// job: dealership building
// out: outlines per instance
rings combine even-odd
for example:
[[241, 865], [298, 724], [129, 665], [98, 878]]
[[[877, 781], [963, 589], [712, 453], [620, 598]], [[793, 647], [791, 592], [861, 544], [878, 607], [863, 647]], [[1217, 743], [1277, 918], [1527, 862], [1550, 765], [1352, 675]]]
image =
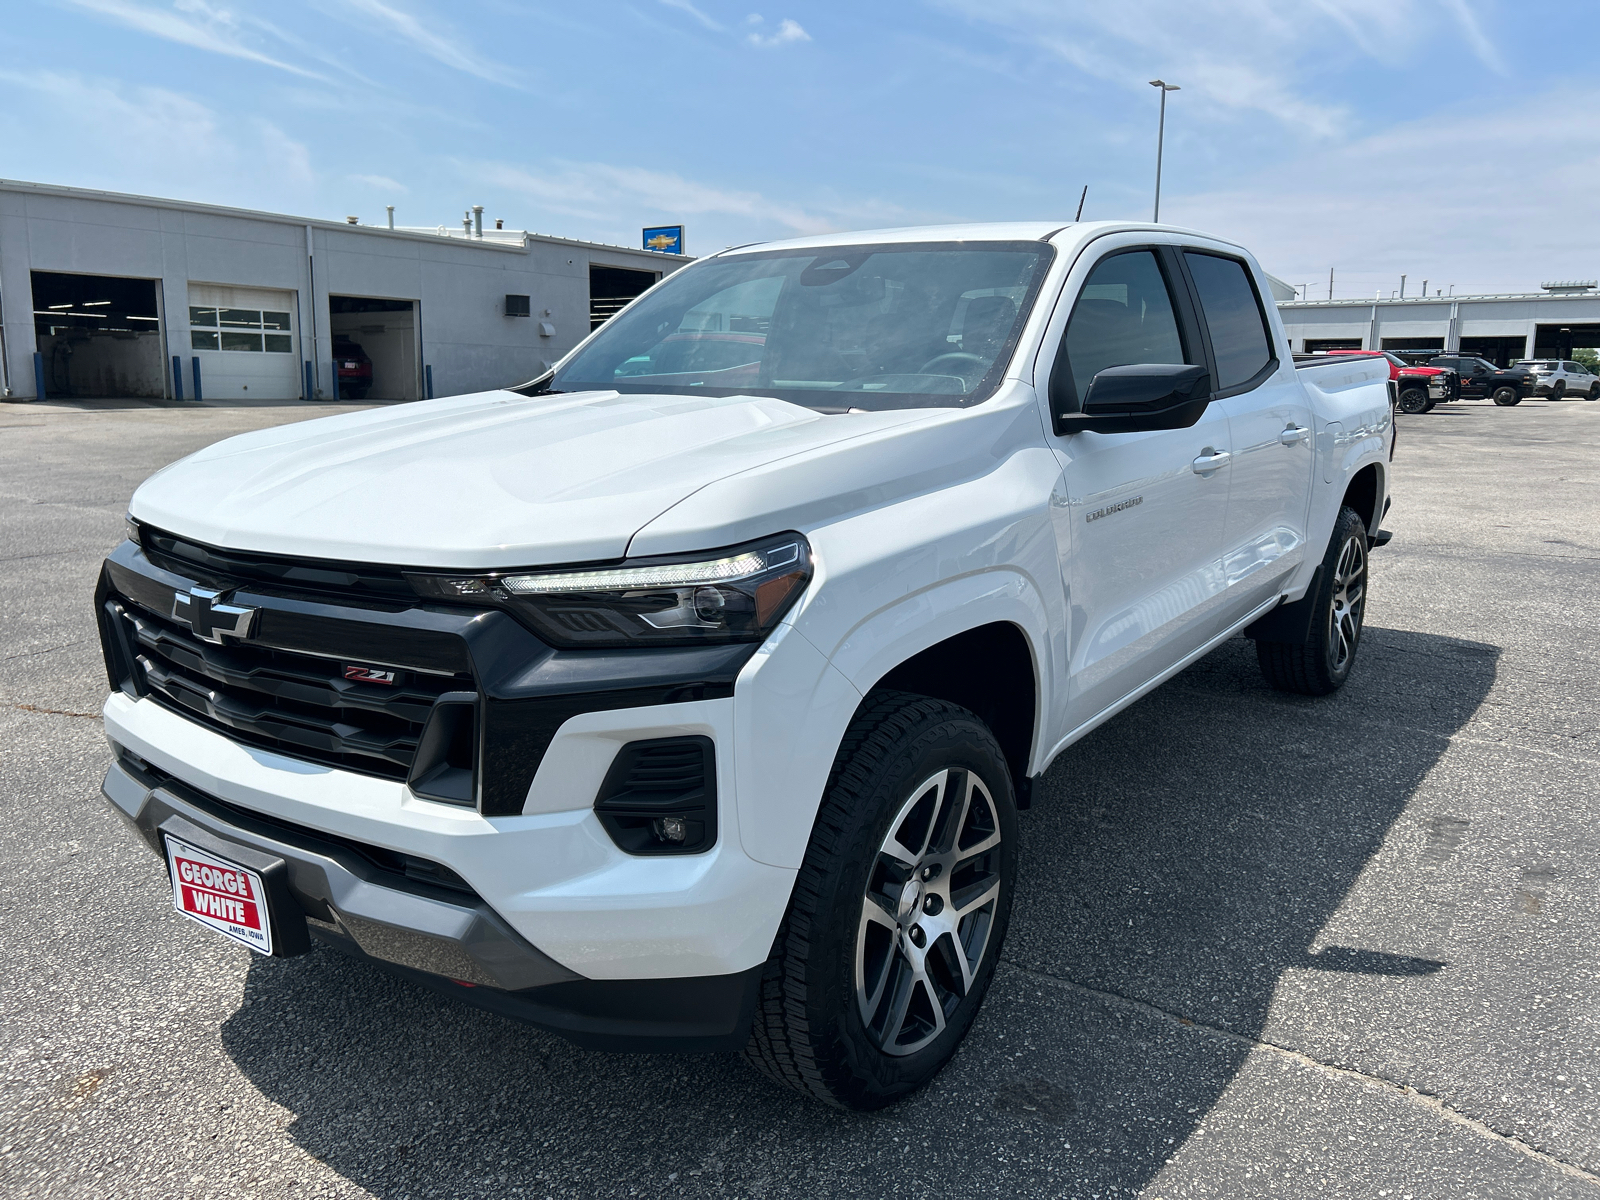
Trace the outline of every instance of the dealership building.
[[1600, 291], [1593, 280], [1546, 283], [1535, 293], [1419, 297], [1372, 300], [1281, 300], [1277, 304], [1294, 352], [1363, 349], [1457, 353], [1480, 356], [1502, 367], [1526, 358], [1570, 359], [1575, 348], [1600, 346]]
[[343, 398], [410, 400], [511, 386], [537, 376], [625, 303], [689, 258], [504, 229], [476, 207], [456, 226], [397, 227], [338, 222], [65, 187], [0, 181], [0, 384], [7, 398], [324, 399]]

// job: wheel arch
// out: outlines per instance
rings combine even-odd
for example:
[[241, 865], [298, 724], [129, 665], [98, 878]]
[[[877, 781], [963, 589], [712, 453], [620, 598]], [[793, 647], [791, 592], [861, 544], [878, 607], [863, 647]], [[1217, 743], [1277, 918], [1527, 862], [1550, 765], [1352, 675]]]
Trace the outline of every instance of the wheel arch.
[[1376, 534], [1382, 514], [1379, 508], [1384, 491], [1384, 482], [1381, 464], [1372, 461], [1357, 470], [1346, 487], [1341, 505], [1353, 508], [1360, 516], [1370, 535]]
[[1038, 668], [1029, 639], [1021, 626], [1009, 621], [994, 621], [953, 634], [915, 653], [887, 671], [866, 690], [892, 689], [924, 695], [966, 707], [986, 723], [999, 742], [1011, 771], [1019, 805], [1026, 808], [1029, 788], [1029, 769], [1040, 720]]

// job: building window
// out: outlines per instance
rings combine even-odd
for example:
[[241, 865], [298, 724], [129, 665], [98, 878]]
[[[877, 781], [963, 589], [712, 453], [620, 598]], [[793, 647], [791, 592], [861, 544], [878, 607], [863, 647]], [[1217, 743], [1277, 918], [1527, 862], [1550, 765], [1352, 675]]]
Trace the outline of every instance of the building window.
[[191, 347], [197, 350], [279, 353], [292, 354], [291, 314], [283, 311], [201, 307], [190, 307]]

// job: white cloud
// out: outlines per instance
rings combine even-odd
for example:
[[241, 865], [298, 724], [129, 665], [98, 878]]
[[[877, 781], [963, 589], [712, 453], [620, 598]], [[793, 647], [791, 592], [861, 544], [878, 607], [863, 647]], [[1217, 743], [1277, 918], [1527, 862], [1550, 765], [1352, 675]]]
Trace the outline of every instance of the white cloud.
[[239, 38], [237, 23], [224, 11], [211, 9], [197, 2], [179, 5], [200, 18], [192, 21], [174, 11], [153, 8], [125, 0], [63, 0], [68, 3], [147, 34], [209, 52], [255, 62], [308, 78], [322, 78], [314, 72], [272, 57], [244, 44]]
[[[791, 43], [808, 42], [812, 40], [809, 34], [794, 20], [785, 18], [780, 23], [776, 31], [770, 34], [763, 33], [759, 28], [747, 34], [747, 41], [752, 45], [762, 48], [771, 48]], [[765, 22], [759, 14], [752, 14], [746, 22], [751, 25], [760, 26]]]
[[485, 58], [452, 38], [447, 28], [435, 19], [426, 23], [411, 13], [382, 0], [342, 0], [347, 7], [379, 22], [391, 33], [442, 64], [487, 81], [513, 87], [522, 87], [521, 75], [512, 68]]
[[641, 211], [678, 216], [716, 215], [756, 218], [801, 234], [825, 232], [838, 227], [826, 217], [794, 205], [771, 201], [757, 192], [723, 189], [694, 182], [672, 173], [597, 163], [563, 163], [548, 171], [532, 172], [502, 164], [488, 164], [480, 171], [483, 181], [512, 189], [540, 202], [550, 212], [591, 218], [616, 216], [625, 211]]
[[[1237, 187], [1200, 194], [1164, 193], [1163, 218], [1236, 239], [1256, 252], [1267, 270], [1292, 283], [1312, 283], [1311, 295], [1325, 294], [1328, 269], [1336, 268], [1336, 298], [1388, 294], [1404, 271], [1415, 288], [1427, 277], [1431, 288], [1456, 284], [1456, 291], [1534, 291], [1543, 278], [1600, 276], [1600, 229], [1593, 220], [1593, 196], [1600, 187], [1600, 124], [1593, 120], [1600, 89], [1559, 89], [1496, 112], [1455, 111], [1399, 125], [1300, 161], [1287, 160], [1241, 180]], [[1437, 160], [1432, 178], [1393, 169], [1396, 162], [1418, 162], [1419, 146], [1470, 146], [1476, 162], [1508, 164], [1508, 170], [1479, 172], [1470, 180], [1455, 179], [1447, 159]], [[1559, 159], [1562, 176], [1531, 184], [1527, 170]]]
[[725, 32], [725, 27], [710, 17], [704, 12], [688, 0], [659, 0], [665, 6], [687, 13], [707, 29], [716, 32]]
[[1500, 70], [1499, 60], [1469, 0], [1117, 0], [1113, 3], [1063, 3], [1059, 0], [928, 0], [935, 5], [1001, 29], [1019, 41], [1060, 58], [1093, 77], [1134, 90], [1144, 89], [1144, 81], [1159, 76], [1181, 84], [1186, 97], [1222, 111], [1266, 113], [1294, 129], [1319, 137], [1337, 136], [1351, 125], [1347, 105], [1316, 98], [1312, 92], [1319, 62], [1330, 54], [1330, 35], [1341, 34], [1362, 53], [1399, 70], [1410, 66], [1412, 54], [1430, 38], [1459, 35], [1486, 66]]
[[708, 242], [728, 235], [747, 242], [752, 238], [818, 234], [844, 229], [909, 223], [907, 211], [897, 205], [874, 201], [825, 201], [803, 205], [767, 197], [757, 192], [719, 187], [693, 181], [672, 173], [636, 167], [587, 162], [558, 162], [536, 171], [503, 163], [470, 164], [469, 172], [486, 185], [500, 187], [534, 201], [544, 213], [582, 219], [598, 228], [617, 229], [652, 221], [710, 217], [715, 228]]
[[[315, 174], [308, 149], [271, 123], [261, 119], [229, 121], [198, 100], [167, 89], [148, 86], [128, 87], [67, 72], [43, 70], [23, 71], [0, 69], [0, 139], [6, 144], [12, 173], [29, 174], [41, 182], [171, 194], [170, 163], [184, 161], [186, 178], [204, 181], [214, 200], [219, 190], [232, 192], [235, 202], [257, 208], [304, 202], [315, 183]], [[61, 139], [69, 132], [74, 146], [74, 174], [64, 178], [59, 173]]]
[[374, 174], [354, 174], [348, 177], [353, 181], [378, 189], [386, 191], [397, 191], [401, 193], [408, 193], [409, 189], [398, 181], [386, 176]]

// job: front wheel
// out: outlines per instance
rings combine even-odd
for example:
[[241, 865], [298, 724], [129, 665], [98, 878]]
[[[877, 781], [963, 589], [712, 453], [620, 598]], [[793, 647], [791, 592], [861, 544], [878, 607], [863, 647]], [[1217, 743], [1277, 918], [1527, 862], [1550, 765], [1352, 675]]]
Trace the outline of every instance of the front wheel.
[[1410, 414], [1424, 413], [1431, 405], [1425, 388], [1411, 387], [1400, 392], [1398, 400], [1400, 411]]
[[1011, 778], [1003, 753], [986, 725], [969, 711], [946, 702], [886, 690], [867, 697], [841, 744], [790, 903], [763, 977], [760, 1003], [745, 1054], [748, 1061], [775, 1080], [837, 1107], [862, 1111], [881, 1108], [925, 1084], [953, 1056], [989, 988], [1009, 920], [1019, 836]]
[[1509, 386], [1496, 387], [1492, 394], [1493, 402], [1498, 406], [1514, 406], [1520, 403], [1521, 395], [1517, 388]]
[[1276, 689], [1310, 695], [1326, 695], [1339, 689], [1347, 680], [1358, 648], [1364, 620], [1368, 568], [1368, 543], [1366, 526], [1354, 508], [1341, 508], [1315, 590], [1305, 598], [1313, 604], [1313, 615], [1305, 641], [1298, 643], [1256, 641], [1258, 663], [1268, 683]]

